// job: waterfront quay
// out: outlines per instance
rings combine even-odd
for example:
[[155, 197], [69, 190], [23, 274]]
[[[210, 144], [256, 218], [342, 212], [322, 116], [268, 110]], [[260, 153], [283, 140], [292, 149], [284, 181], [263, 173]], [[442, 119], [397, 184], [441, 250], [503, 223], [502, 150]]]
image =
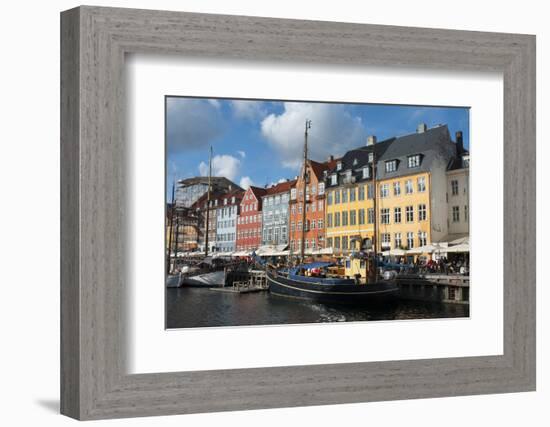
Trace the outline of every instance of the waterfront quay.
[[455, 304], [469, 304], [469, 276], [459, 275], [433, 274], [399, 274], [396, 279], [399, 289], [399, 298], [407, 300], [428, 301]]

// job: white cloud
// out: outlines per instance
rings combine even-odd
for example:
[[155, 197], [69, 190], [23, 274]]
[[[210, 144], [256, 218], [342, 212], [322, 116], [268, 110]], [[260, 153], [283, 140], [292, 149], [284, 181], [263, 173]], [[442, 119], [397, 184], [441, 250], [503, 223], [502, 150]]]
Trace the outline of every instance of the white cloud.
[[240, 178], [239, 186], [245, 190], [247, 190], [249, 187], [254, 185], [254, 183], [250, 177], [248, 176], [244, 176]]
[[263, 107], [263, 103], [259, 101], [235, 100], [231, 102], [233, 110], [233, 114], [238, 118], [247, 119], [251, 120], [265, 116], [266, 113]]
[[[225, 177], [232, 181], [234, 181], [239, 174], [241, 165], [241, 161], [237, 158], [230, 155], [223, 154], [225, 155], [215, 155], [212, 159], [212, 176], [218, 176]], [[202, 161], [198, 166], [201, 176], [208, 176], [208, 164]]]
[[244, 159], [246, 157], [246, 153], [244, 151], [240, 150], [237, 151], [237, 152], [241, 157], [242, 158]]
[[167, 148], [169, 152], [177, 152], [191, 149], [204, 148], [223, 133], [224, 127], [224, 121], [220, 110], [216, 105], [215, 100], [210, 100], [187, 98], [168, 98], [167, 103], [167, 111], [166, 115], [167, 123]]
[[271, 114], [264, 118], [261, 124], [262, 134], [281, 156], [282, 164], [287, 167], [296, 168], [301, 164], [303, 155], [304, 129], [306, 119], [312, 120], [312, 126], [309, 131], [308, 146], [309, 151], [308, 157], [314, 160], [323, 161], [331, 154], [337, 156], [342, 155], [345, 151], [362, 145], [366, 137], [366, 130], [361, 118], [352, 116], [344, 105], [338, 104], [310, 103], [301, 103], [285, 102], [284, 111], [280, 115]]

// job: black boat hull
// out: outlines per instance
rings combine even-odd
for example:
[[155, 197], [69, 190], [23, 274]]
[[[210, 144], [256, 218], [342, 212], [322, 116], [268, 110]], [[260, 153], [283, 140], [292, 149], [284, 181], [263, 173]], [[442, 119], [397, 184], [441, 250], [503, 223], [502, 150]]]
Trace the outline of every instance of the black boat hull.
[[357, 304], [376, 303], [393, 299], [397, 296], [398, 288], [394, 281], [382, 281], [368, 285], [362, 284], [326, 284], [301, 281], [268, 271], [267, 278], [270, 293], [278, 295], [322, 302], [353, 304]]

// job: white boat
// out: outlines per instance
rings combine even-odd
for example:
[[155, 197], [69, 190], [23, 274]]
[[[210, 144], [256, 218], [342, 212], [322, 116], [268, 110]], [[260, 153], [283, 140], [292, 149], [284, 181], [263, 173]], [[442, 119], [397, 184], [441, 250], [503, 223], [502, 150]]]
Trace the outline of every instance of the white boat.
[[176, 288], [181, 286], [182, 282], [182, 275], [183, 274], [180, 273], [176, 274], [168, 274], [166, 277], [166, 287], [169, 288]]
[[222, 268], [222, 270], [218, 270], [207, 272], [191, 275], [182, 275], [181, 283], [180, 286], [199, 287], [223, 287], [225, 284], [225, 272]]

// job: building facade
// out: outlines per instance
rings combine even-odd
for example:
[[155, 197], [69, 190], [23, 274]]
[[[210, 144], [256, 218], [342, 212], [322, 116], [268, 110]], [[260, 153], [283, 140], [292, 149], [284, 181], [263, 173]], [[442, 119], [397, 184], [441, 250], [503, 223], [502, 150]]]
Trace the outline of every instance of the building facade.
[[[290, 209], [290, 250], [297, 253], [301, 251], [301, 247], [302, 231], [304, 234], [304, 241], [305, 251], [310, 251], [325, 248], [325, 189], [324, 174], [330, 167], [333, 160], [321, 163], [309, 159], [306, 164], [306, 180], [303, 179], [303, 171], [304, 165], [302, 165], [302, 170], [294, 185], [291, 188], [289, 205]], [[303, 213], [305, 210], [305, 224], [303, 224]], [[304, 190], [305, 192], [305, 206], [304, 203]]]
[[[333, 169], [327, 172], [327, 208], [326, 212], [327, 234], [327, 246], [333, 247], [336, 253], [344, 253], [360, 248], [373, 239], [376, 220], [377, 235], [375, 240], [377, 252], [393, 249], [409, 249], [426, 245], [432, 242], [439, 242], [450, 233], [448, 218], [447, 187], [449, 170], [465, 153], [461, 143], [456, 143], [451, 140], [447, 126], [439, 126], [429, 129], [421, 123], [415, 133], [379, 142], [373, 137], [368, 138], [367, 145], [346, 153]], [[374, 182], [373, 173], [377, 174]]]
[[288, 245], [289, 241], [289, 211], [290, 189], [296, 184], [295, 180], [291, 181], [289, 180], [272, 186], [267, 189], [266, 193], [263, 197], [262, 214], [263, 219], [262, 224], [262, 245]]
[[[462, 149], [461, 155], [447, 172], [447, 195], [448, 213], [447, 220], [448, 222], [449, 240], [453, 240], [453, 237], [458, 237], [469, 233], [469, 153]], [[457, 131], [456, 139], [459, 146], [462, 146], [462, 133]]]
[[216, 241], [215, 252], [234, 252], [236, 248], [237, 226], [237, 220], [239, 213], [239, 208], [244, 192], [241, 190], [236, 190], [221, 196], [219, 205], [216, 210]]
[[262, 238], [262, 198], [266, 193], [266, 189], [251, 186], [247, 189], [242, 198], [240, 205], [240, 212], [237, 221], [237, 229], [236, 250], [240, 251], [249, 250], [247, 251], [255, 250], [260, 246]]

